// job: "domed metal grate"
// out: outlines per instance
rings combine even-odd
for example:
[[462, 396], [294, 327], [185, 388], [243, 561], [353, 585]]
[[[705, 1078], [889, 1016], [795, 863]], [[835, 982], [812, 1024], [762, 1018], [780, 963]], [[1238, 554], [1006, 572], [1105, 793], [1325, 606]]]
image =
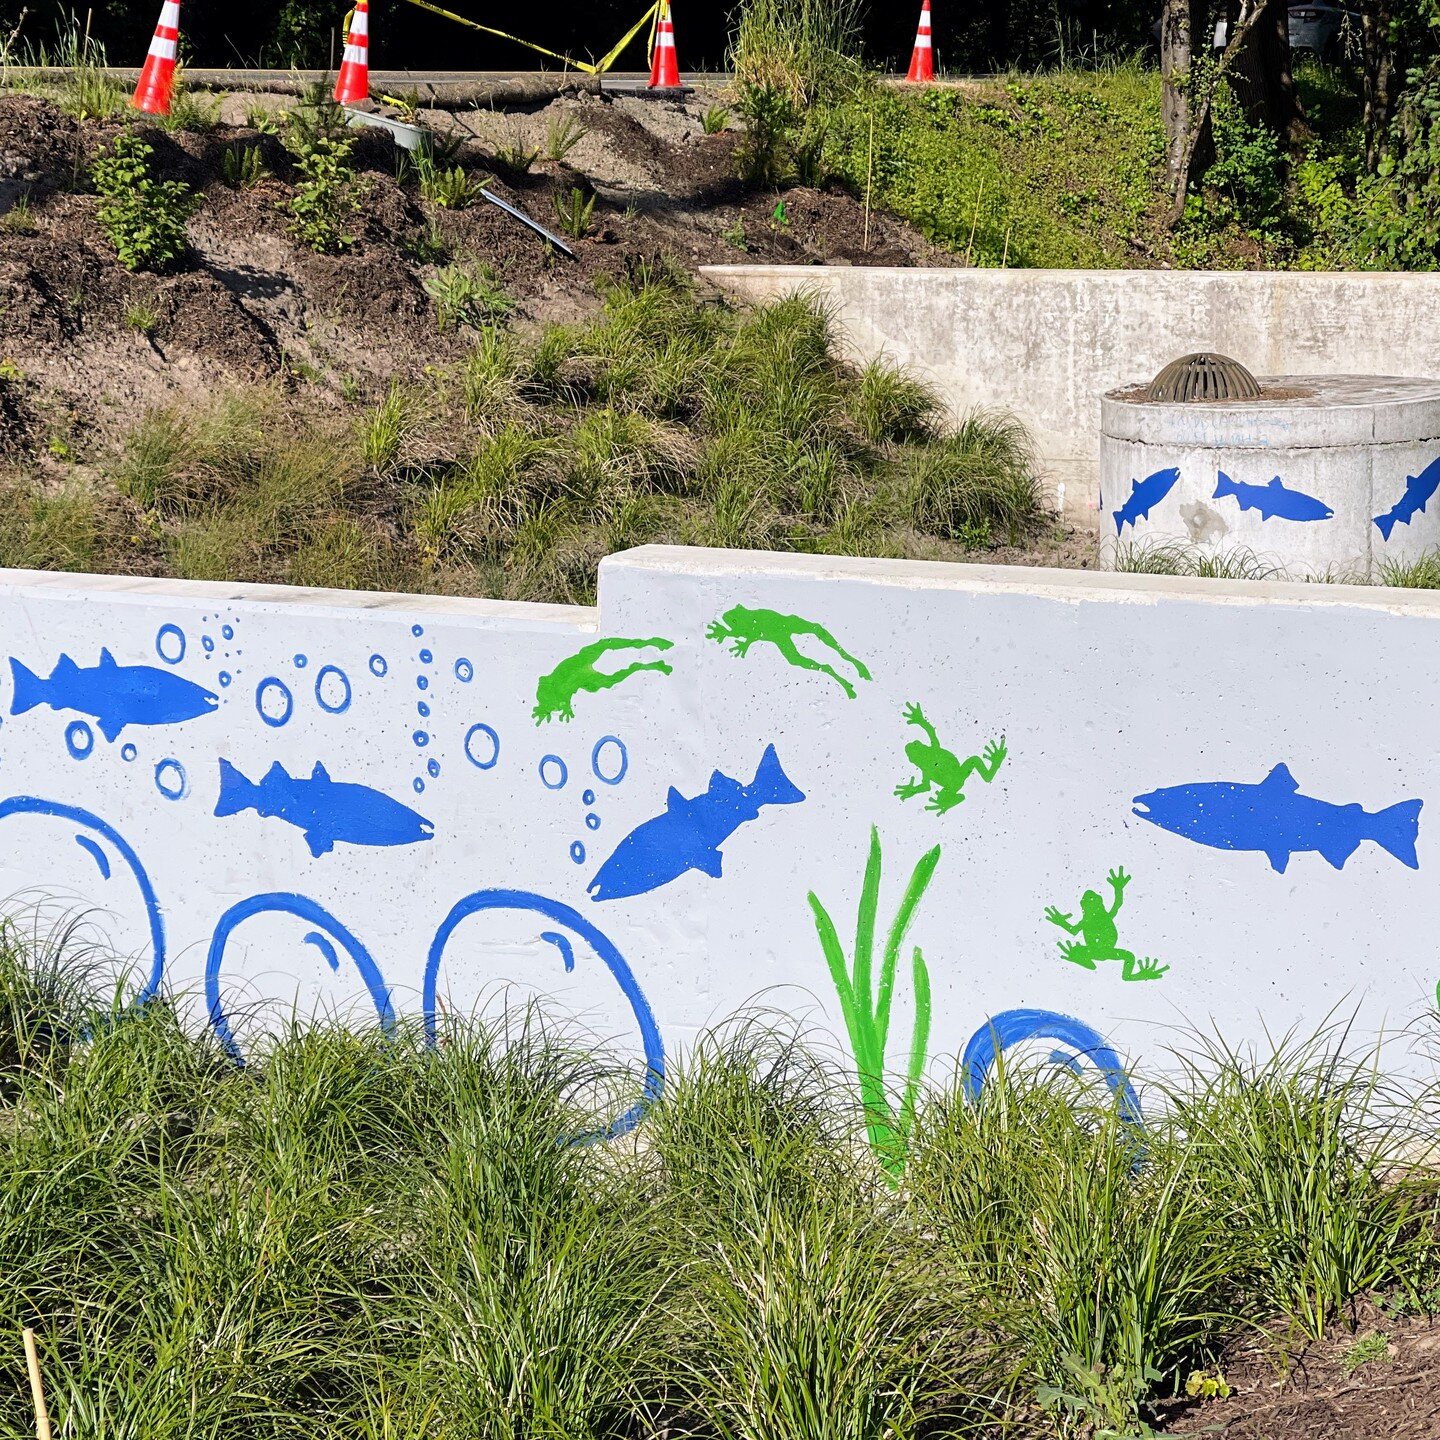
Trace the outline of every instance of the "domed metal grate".
[[1179, 402], [1245, 400], [1260, 398], [1260, 388], [1254, 376], [1237, 361], [1219, 354], [1201, 352], [1184, 356], [1165, 366], [1147, 388], [1146, 396], [1151, 401]]

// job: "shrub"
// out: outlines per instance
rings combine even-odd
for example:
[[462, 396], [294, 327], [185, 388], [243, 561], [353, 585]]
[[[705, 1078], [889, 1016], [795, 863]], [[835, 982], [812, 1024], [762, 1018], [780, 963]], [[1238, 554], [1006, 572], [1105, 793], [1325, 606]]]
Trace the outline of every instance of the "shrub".
[[300, 177], [289, 205], [292, 235], [317, 253], [333, 253], [353, 245], [356, 237], [349, 232], [350, 223], [361, 207], [361, 199], [351, 158], [353, 143], [349, 136], [317, 134], [296, 158]]
[[582, 239], [589, 233], [596, 197], [592, 194], [587, 197], [579, 187], [572, 187], [563, 195], [556, 195], [554, 202], [556, 212], [562, 231], [573, 239]]
[[476, 327], [499, 322], [514, 311], [514, 302], [501, 285], [490, 267], [485, 265], [474, 266], [458, 262], [441, 268], [425, 282], [425, 288], [436, 304], [439, 329], [443, 332], [463, 325]]
[[222, 177], [229, 188], [236, 190], [247, 190], [253, 188], [269, 175], [259, 145], [229, 145], [222, 155]]
[[183, 182], [156, 180], [151, 170], [152, 147], [130, 131], [119, 135], [110, 151], [97, 158], [91, 174], [99, 196], [98, 217], [125, 268], [161, 270], [176, 263], [187, 251], [186, 222], [200, 202]]
[[589, 131], [575, 115], [552, 117], [548, 124], [544, 150], [546, 159], [553, 162], [562, 162]]

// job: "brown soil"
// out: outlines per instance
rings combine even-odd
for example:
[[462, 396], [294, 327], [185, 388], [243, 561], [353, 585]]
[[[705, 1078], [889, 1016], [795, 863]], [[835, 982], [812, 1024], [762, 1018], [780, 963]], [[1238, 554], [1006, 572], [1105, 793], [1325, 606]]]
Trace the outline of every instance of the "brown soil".
[[1275, 1338], [1238, 1343], [1220, 1367], [1233, 1392], [1229, 1398], [1166, 1406], [1158, 1433], [1180, 1436], [1222, 1436], [1234, 1440], [1433, 1440], [1440, 1432], [1440, 1325], [1432, 1318], [1394, 1316], [1366, 1303], [1352, 1316], [1354, 1328], [1340, 1326], [1322, 1342], [1292, 1347]]
[[[243, 121], [296, 103], [281, 97], [228, 97], [216, 112], [223, 122], [205, 134], [144, 129], [162, 177], [184, 180], [204, 196], [189, 228], [193, 253], [169, 275], [133, 274], [121, 267], [97, 219], [88, 168], [121, 124], [76, 121], [40, 96], [0, 96], [0, 360], [7, 361], [0, 391], [0, 456], [26, 454], [44, 470], [118, 441], [149, 404], [194, 400], [233, 384], [274, 377], [300, 388], [370, 397], [398, 377], [413, 378], [464, 353], [472, 337], [441, 333], [425, 283], [437, 267], [413, 259], [418, 240], [438, 232], [456, 260], [488, 265], [517, 305], [517, 325], [577, 320], [598, 307], [597, 283], [663, 258], [691, 268], [714, 262], [954, 264], [907, 227], [882, 215], [866, 218], [859, 200], [840, 190], [753, 191], [734, 178], [735, 133], [705, 134], [701, 118], [716, 95], [671, 100], [567, 96], [529, 113], [425, 111], [421, 119], [456, 144], [455, 162], [548, 229], [559, 230], [554, 201], [574, 189], [595, 197], [592, 227], [568, 259], [492, 204], [445, 211], [422, 200], [413, 177], [397, 180], [397, 151], [383, 132], [359, 132], [355, 153], [367, 195], [354, 246], [338, 256], [315, 255], [291, 238], [284, 206], [292, 194], [293, 166], [279, 139]], [[537, 161], [523, 174], [506, 167], [497, 151], [544, 148], [553, 127], [567, 121], [584, 129], [563, 162]], [[222, 177], [226, 151], [258, 145], [271, 176], [248, 191], [231, 190]]]

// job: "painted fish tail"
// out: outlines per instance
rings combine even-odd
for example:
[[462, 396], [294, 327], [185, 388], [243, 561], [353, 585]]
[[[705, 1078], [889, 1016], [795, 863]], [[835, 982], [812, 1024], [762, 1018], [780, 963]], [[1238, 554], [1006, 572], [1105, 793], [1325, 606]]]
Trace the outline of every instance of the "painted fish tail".
[[1374, 523], [1380, 531], [1384, 540], [1388, 542], [1398, 517], [1393, 510], [1383, 515], [1374, 517]]
[[13, 682], [12, 715], [20, 715], [46, 702], [45, 682], [22, 663], [12, 657], [10, 661]]
[[219, 761], [220, 787], [214, 815], [218, 817], [233, 815], [256, 806], [259, 799], [259, 787], [252, 783], [233, 765], [222, 757]]
[[807, 797], [793, 784], [783, 770], [772, 743], [766, 749], [760, 760], [751, 788], [755, 802], [760, 805], [771, 805], [799, 803]]
[[1212, 498], [1217, 499], [1232, 496], [1239, 496], [1239, 484], [1221, 470], [1217, 474], [1217, 484]]
[[1370, 816], [1370, 837], [1381, 847], [1409, 868], [1418, 869], [1417, 846], [1419, 817], [1423, 802], [1420, 798], [1400, 802]]

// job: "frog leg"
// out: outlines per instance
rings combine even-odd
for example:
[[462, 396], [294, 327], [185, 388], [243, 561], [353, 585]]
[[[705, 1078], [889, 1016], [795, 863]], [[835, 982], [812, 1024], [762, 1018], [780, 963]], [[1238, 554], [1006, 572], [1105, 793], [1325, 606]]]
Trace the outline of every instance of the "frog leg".
[[1090, 970], [1096, 969], [1095, 961], [1084, 942], [1078, 941], [1057, 941], [1059, 949], [1066, 960]]

